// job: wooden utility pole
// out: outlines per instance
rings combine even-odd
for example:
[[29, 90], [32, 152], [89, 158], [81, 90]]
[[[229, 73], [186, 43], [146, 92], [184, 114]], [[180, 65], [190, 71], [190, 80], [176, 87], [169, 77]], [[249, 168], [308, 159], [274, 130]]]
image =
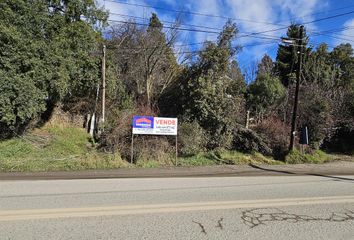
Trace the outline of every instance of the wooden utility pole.
[[291, 127], [290, 142], [289, 151], [290, 151], [294, 149], [296, 132], [296, 125], [297, 117], [298, 103], [299, 91], [301, 78], [302, 64], [303, 44], [303, 31], [304, 27], [300, 25], [300, 29], [299, 38], [297, 42], [297, 46], [299, 50], [298, 53], [298, 62], [296, 76], [296, 85], [294, 103], [292, 118]]
[[105, 120], [105, 102], [106, 84], [105, 78], [106, 74], [106, 47], [103, 43], [102, 50], [102, 124], [104, 124]]
[[250, 116], [250, 112], [251, 111], [247, 110], [246, 121], [246, 126], [245, 126], [247, 130], [249, 128]]

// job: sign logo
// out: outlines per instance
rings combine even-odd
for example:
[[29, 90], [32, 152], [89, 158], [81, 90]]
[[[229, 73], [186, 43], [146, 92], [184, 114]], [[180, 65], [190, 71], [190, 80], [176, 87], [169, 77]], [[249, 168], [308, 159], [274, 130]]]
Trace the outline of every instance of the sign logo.
[[153, 122], [153, 121], [147, 118], [143, 117], [144, 118], [139, 118], [135, 121], [135, 125], [143, 128], [151, 128], [153, 125], [152, 126]]
[[153, 117], [141, 116], [134, 116], [133, 119], [133, 128], [148, 128], [153, 129], [154, 127], [154, 119]]

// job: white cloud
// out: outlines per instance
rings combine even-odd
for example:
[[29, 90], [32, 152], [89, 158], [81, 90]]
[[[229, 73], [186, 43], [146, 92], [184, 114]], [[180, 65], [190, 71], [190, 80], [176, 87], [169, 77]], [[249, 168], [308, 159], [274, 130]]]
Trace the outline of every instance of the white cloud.
[[[194, 13], [195, 12], [211, 15], [222, 15], [223, 11], [222, 4], [219, 0], [206, 0], [202, 1], [193, 1], [192, 5], [190, 7]], [[193, 15], [190, 23], [195, 25], [206, 26], [217, 28], [222, 28], [225, 22], [225, 19], [214, 17], [197, 15]], [[217, 38], [217, 34], [203, 33], [195, 33], [194, 35], [195, 41], [200, 42], [204, 42], [202, 41], [209, 40], [213, 41]], [[214, 31], [216, 30], [211, 30]]]
[[[196, 12], [205, 14], [223, 16], [233, 18], [238, 26], [240, 31], [240, 35], [246, 32], [260, 32], [275, 29], [290, 24], [289, 20], [295, 18], [302, 22], [312, 21], [315, 17], [310, 15], [316, 11], [320, 11], [328, 7], [328, 0], [231, 0], [205, 0], [201, 1], [175, 0], [161, 0], [172, 7], [166, 7], [179, 10]], [[122, 4], [113, 3], [109, 1], [99, 0], [100, 5], [105, 4], [106, 9], [113, 13], [149, 18], [152, 12], [156, 12], [161, 20], [174, 21], [178, 13], [156, 9], [133, 6]], [[180, 14], [182, 23], [212, 27], [221, 29], [227, 19], [207, 16], [184, 14]], [[217, 34], [192, 32], [181, 32], [179, 41], [183, 43], [187, 42], [192, 43], [208, 40], [216, 41]], [[273, 47], [274, 45], [249, 47], [245, 50], [251, 57], [258, 58]], [[261, 42], [266, 42], [270, 40], [251, 38], [242, 38], [236, 40], [236, 44], [246, 45]], [[286, 29], [267, 33], [266, 34], [278, 39], [286, 33]], [[128, 0], [127, 3], [136, 3], [144, 5], [150, 5], [152, 1], [144, 0]], [[120, 20], [127, 19], [115, 15], [110, 15], [110, 20]], [[305, 27], [315, 30], [317, 25], [313, 24]], [[342, 34], [354, 34], [347, 31]], [[274, 25], [268, 23], [279, 23]], [[301, 17], [306, 15], [306, 17], [299, 19]], [[354, 19], [353, 22], [347, 24], [354, 24]]]
[[[106, 8], [105, 9], [109, 11], [110, 15], [109, 16], [109, 20], [116, 21], [126, 21], [134, 18], [126, 17], [128, 16], [132, 16], [141, 17], [134, 20], [138, 21], [136, 22], [141, 22], [145, 20], [139, 18], [144, 18], [149, 19], [151, 15], [152, 12], [158, 12], [152, 8], [141, 7], [132, 5], [116, 3], [112, 1], [97, 0], [98, 7], [99, 6]], [[141, 0], [137, 1], [134, 0], [130, 0], [126, 2], [130, 4], [148, 5], [148, 4]]]
[[[350, 43], [353, 47], [354, 45], [354, 40], [352, 40], [354, 35], [354, 18], [352, 18], [352, 19], [345, 22], [343, 26], [345, 28], [339, 35], [340, 38], [343, 38], [341, 39], [336, 39], [335, 41], [335, 45], [338, 45], [344, 42], [346, 43]], [[343, 40], [345, 39], [349, 40], [347, 41]]]
[[[285, 27], [290, 24], [289, 19], [295, 19], [302, 22], [313, 20], [313, 16], [308, 16], [308, 15], [319, 10], [319, 5], [326, 6], [325, 1], [317, 0], [299, 0], [295, 1], [291, 0], [256, 0], [252, 1], [246, 0], [225, 0], [230, 9], [229, 13], [232, 14], [231, 16], [236, 19], [241, 19], [237, 22], [240, 29], [240, 32], [260, 32]], [[260, 59], [264, 53], [268, 51], [274, 47], [274, 45], [267, 45], [261, 46], [250, 47], [242, 51], [250, 57]], [[280, 39], [280, 37], [285, 35], [287, 29], [269, 32], [265, 33], [266, 37], [272, 37], [270, 38]], [[256, 38], [241, 38], [238, 43], [245, 45], [260, 42], [271, 41], [273, 40], [260, 40]], [[306, 27], [315, 29], [315, 24]], [[307, 15], [306, 18], [300, 18], [304, 15]], [[244, 21], [246, 20], [252, 20], [250, 21]], [[275, 23], [273, 25], [269, 23]]]
[[165, 3], [166, 4], [173, 6], [176, 6], [178, 2], [179, 1], [173, 0], [160, 0], [160, 1]]

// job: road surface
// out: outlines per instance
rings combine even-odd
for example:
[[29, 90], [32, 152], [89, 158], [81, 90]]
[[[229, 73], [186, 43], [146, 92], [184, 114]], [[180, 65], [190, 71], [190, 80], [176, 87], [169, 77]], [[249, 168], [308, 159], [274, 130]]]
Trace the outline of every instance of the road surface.
[[259, 176], [255, 177], [215, 177], [193, 178], [151, 178], [117, 179], [56, 180], [0, 181], [0, 239], [112, 239], [303, 239], [354, 239], [354, 176]]

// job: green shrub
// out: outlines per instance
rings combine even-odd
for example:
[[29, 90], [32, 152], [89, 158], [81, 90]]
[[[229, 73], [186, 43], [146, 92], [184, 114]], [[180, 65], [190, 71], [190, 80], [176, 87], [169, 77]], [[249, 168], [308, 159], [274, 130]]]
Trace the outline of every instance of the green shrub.
[[289, 140], [290, 127], [277, 118], [273, 117], [270, 117], [265, 119], [253, 129], [261, 136], [264, 141], [268, 143], [268, 145], [272, 150], [272, 154], [274, 158], [280, 160], [284, 160], [287, 153], [288, 152]]
[[212, 165], [216, 165], [218, 162], [212, 154], [208, 153], [200, 153], [192, 156], [188, 156], [180, 158], [178, 158], [178, 165], [183, 166], [199, 166]]
[[136, 164], [137, 167], [148, 168], [154, 168], [162, 166], [160, 162], [153, 160], [138, 160]]
[[239, 127], [234, 130], [233, 141], [232, 146], [232, 150], [236, 150], [245, 153], [259, 152], [263, 154], [264, 155], [268, 156], [272, 155], [272, 151], [269, 147], [263, 140], [260, 136], [259, 136], [253, 131], [249, 129]]
[[344, 123], [340, 124], [334, 128], [334, 129], [326, 138], [321, 148], [327, 150], [325, 151], [333, 152], [350, 154], [354, 154], [354, 122], [350, 123], [349, 121], [348, 123]]
[[204, 146], [206, 142], [206, 137], [205, 132], [196, 121], [192, 122], [184, 122], [180, 124], [178, 134], [178, 138], [179, 150], [180, 154], [181, 154], [185, 156], [194, 155], [199, 153], [204, 150]]
[[229, 161], [229, 163], [238, 165], [239, 164], [281, 164], [283, 163], [279, 161], [275, 161], [273, 158], [266, 157], [260, 153], [255, 152], [250, 154], [247, 154], [235, 151], [225, 151], [221, 153], [221, 158], [225, 161]]
[[324, 152], [320, 150], [316, 150], [312, 152], [308, 153], [302, 154], [297, 150], [292, 150], [286, 157], [286, 163], [292, 164], [309, 163], [317, 164], [319, 163], [323, 163], [331, 160], [331, 157]]

